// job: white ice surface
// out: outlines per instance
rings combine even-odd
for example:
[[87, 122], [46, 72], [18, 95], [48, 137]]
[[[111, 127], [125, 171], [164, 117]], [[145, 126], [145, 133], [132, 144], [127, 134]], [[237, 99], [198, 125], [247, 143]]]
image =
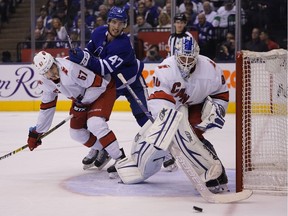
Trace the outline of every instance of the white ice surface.
[[[184, 174], [179, 170], [175, 173], [159, 172], [145, 183], [137, 185], [119, 185], [116, 180], [109, 180], [105, 171], [98, 171], [94, 169], [87, 171], [82, 170], [81, 160], [87, 154], [88, 149], [71, 140], [68, 133], [69, 122], [61, 127], [42, 140], [44, 144], [32, 152], [26, 149], [0, 161], [0, 216], [129, 216], [189, 216], [193, 215], [220, 216], [248, 216], [252, 215], [271, 216], [287, 216], [287, 197], [255, 194], [247, 200], [242, 202], [229, 204], [211, 204], [206, 202], [196, 193]], [[29, 127], [35, 125], [37, 112], [0, 112], [0, 157], [25, 145]], [[215, 129], [205, 136], [211, 141], [228, 172], [230, 189], [235, 190], [235, 180], [234, 176], [235, 168], [235, 115], [227, 115], [225, 127], [221, 130]], [[132, 139], [139, 129], [131, 114], [127, 112], [113, 112], [109, 125], [114, 131], [122, 147], [129, 152]], [[65, 112], [56, 112], [52, 127], [60, 122], [69, 115]], [[202, 214], [193, 210], [193, 205], [203, 208]]]

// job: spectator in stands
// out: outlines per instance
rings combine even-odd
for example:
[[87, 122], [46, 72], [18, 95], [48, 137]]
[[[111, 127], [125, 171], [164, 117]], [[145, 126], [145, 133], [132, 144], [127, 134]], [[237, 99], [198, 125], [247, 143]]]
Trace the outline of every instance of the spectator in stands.
[[53, 18], [57, 17], [57, 19], [58, 17], [63, 26], [65, 26], [67, 21], [66, 9], [62, 7], [61, 8], [57, 8], [55, 16]]
[[268, 48], [268, 50], [277, 49], [279, 49], [279, 44], [278, 44], [274, 41], [270, 39], [268, 32], [263, 30], [262, 32], [261, 30], [260, 36], [260, 40], [266, 44]]
[[[67, 32], [65, 28], [62, 24], [59, 18], [53, 18], [52, 21], [52, 30], [55, 32], [56, 36], [56, 40], [59, 42], [66, 41], [67, 39]], [[62, 46], [66, 47], [62, 44], [64, 43], [60, 43], [59, 47], [64, 47]]]
[[[210, 22], [211, 24], [215, 18], [217, 14], [217, 12], [213, 10], [210, 2], [209, 1], [205, 1], [203, 4], [203, 12], [201, 13], [204, 13], [206, 18], [206, 21]], [[196, 20], [196, 24], [198, 21], [199, 20]]]
[[194, 13], [197, 13], [197, 7], [196, 3], [191, 0], [183, 0], [183, 1], [179, 6], [179, 12], [181, 13], [185, 13], [186, 11], [186, 6], [191, 3], [192, 4], [192, 8]]
[[109, 11], [110, 9], [110, 8], [114, 6], [115, 4], [115, 0], [104, 0], [103, 4], [108, 8]]
[[173, 20], [174, 22], [173, 24], [175, 28], [175, 33], [171, 34], [169, 37], [168, 41], [169, 51], [168, 55], [171, 56], [175, 54], [175, 46], [181, 39], [183, 37], [187, 36], [192, 37], [191, 33], [187, 31], [186, 27], [187, 23], [187, 19], [184, 13], [179, 13], [175, 15]]
[[35, 30], [39, 30], [42, 37], [44, 38], [45, 37], [46, 29], [44, 26], [44, 21], [43, 23], [42, 17], [39, 17], [38, 19], [37, 17]]
[[145, 19], [145, 12], [146, 8], [145, 7], [145, 3], [141, 1], [141, 2], [138, 3], [138, 7], [136, 9], [135, 17], [137, 17], [138, 15], [142, 15]]
[[[171, 25], [171, 19], [169, 14], [165, 12], [162, 11], [159, 16], [158, 19], [159, 25], [157, 25], [157, 28], [161, 28], [157, 30], [160, 31], [170, 31]], [[164, 29], [161, 29], [162, 28]]]
[[[95, 27], [95, 23], [96, 17], [94, 14], [92, 14], [90, 10], [89, 10], [85, 7], [85, 23], [86, 27], [88, 27], [88, 30], [89, 28], [91, 32]], [[73, 28], [79, 28], [81, 27], [77, 24], [79, 19], [81, 18], [81, 12], [79, 11], [77, 16], [74, 18], [73, 23]]]
[[45, 41], [42, 47], [44, 49], [52, 48], [56, 48], [56, 43], [55, 39], [56, 35], [54, 31], [52, 30], [47, 30], [45, 36], [46, 36], [44, 40], [45, 40]]
[[145, 4], [146, 11], [145, 12], [145, 18], [146, 22], [150, 24], [152, 27], [156, 27], [158, 24], [158, 18], [160, 14], [161, 10], [161, 8], [156, 5], [155, 4], [154, 0], [144, 0]]
[[37, 18], [36, 20], [40, 17], [42, 18], [44, 27], [47, 29], [51, 29], [52, 27], [52, 18], [49, 14], [48, 16], [48, 11], [46, 6], [45, 5], [41, 5], [43, 6], [40, 9], [40, 14]]
[[[73, 31], [77, 31], [79, 36], [79, 40], [81, 40], [81, 30], [82, 22], [81, 18], [78, 18], [75, 28], [73, 28]], [[88, 27], [86, 23], [85, 23], [84, 27], [85, 31], [85, 40], [88, 41], [90, 39], [91, 33], [92, 32], [90, 28]]]
[[226, 35], [226, 40], [217, 46], [216, 51], [216, 55], [215, 60], [218, 61], [235, 61], [235, 37], [233, 33], [232, 32], [228, 32]]
[[196, 13], [193, 9], [193, 5], [191, 1], [186, 3], [185, 4], [185, 9], [186, 7], [185, 14], [185, 15], [187, 19], [187, 26], [192, 26], [194, 25], [197, 18], [197, 14], [198, 16], [197, 11]]
[[41, 31], [39, 29], [35, 29], [34, 33], [35, 41], [35, 48], [38, 49], [42, 49], [44, 43], [45, 35], [41, 33]]
[[2, 54], [2, 63], [7, 63], [12, 62], [11, 55], [12, 54], [8, 51], [3, 51]]
[[260, 40], [260, 30], [257, 28], [253, 28], [251, 35], [251, 40], [245, 43], [244, 48], [244, 49], [257, 52], [263, 52], [268, 51], [268, 48], [266, 44]]
[[104, 17], [105, 20], [107, 20], [108, 11], [109, 11], [108, 7], [105, 5], [103, 4], [99, 6], [99, 11], [96, 11], [96, 14], [95, 14], [97, 17], [100, 16]]
[[53, 17], [56, 15], [57, 7], [55, 0], [48, 0], [46, 4], [48, 16], [49, 14], [52, 18]]
[[206, 21], [206, 18], [204, 13], [200, 13], [197, 18], [198, 18], [198, 24], [195, 25], [196, 28], [198, 32], [198, 44], [200, 48], [200, 54], [208, 57], [212, 59], [214, 59], [215, 55], [215, 51], [214, 34], [214, 28], [212, 24], [210, 22]]
[[144, 63], [159, 63], [163, 61], [164, 60], [162, 56], [160, 55], [159, 50], [159, 46], [155, 44], [154, 44], [150, 46], [146, 53], [146, 57], [143, 60]]
[[137, 15], [136, 22], [136, 23], [133, 27], [135, 37], [136, 36], [137, 36], [139, 31], [142, 29], [147, 28], [152, 28], [152, 26], [148, 23], [146, 21], [143, 15]]
[[85, 6], [89, 12], [92, 12], [90, 13], [95, 14], [95, 12], [99, 10], [99, 7], [102, 3], [103, 5], [104, 0], [96, 0], [98, 1], [92, 0], [86, 0], [85, 2]]
[[[167, 13], [167, 14], [171, 15], [171, 11], [172, 7], [171, 9], [172, 6], [170, 1], [167, 1], [165, 5], [162, 10], [162, 11]], [[179, 9], [176, 5], [175, 12], [175, 14], [178, 14], [179, 13]]]
[[212, 23], [214, 27], [227, 28], [228, 26], [228, 16], [232, 14], [235, 15], [236, 13], [236, 6], [235, 8], [232, 0], [228, 0], [226, 1], [225, 1], [223, 6], [220, 7], [217, 11], [217, 15]]
[[102, 26], [106, 24], [106, 19], [105, 21], [104, 17], [99, 15], [96, 19], [95, 29], [96, 28], [100, 26]]

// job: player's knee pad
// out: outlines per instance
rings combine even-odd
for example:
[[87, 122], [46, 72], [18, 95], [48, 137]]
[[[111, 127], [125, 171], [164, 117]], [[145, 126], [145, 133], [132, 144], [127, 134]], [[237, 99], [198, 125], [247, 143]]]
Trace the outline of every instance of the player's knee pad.
[[115, 166], [118, 174], [122, 181], [126, 184], [132, 184], [142, 182], [150, 177], [156, 173], [160, 170], [165, 156], [168, 152], [156, 148], [152, 145], [144, 141], [141, 143], [139, 143], [138, 147], [133, 154], [129, 158], [125, 158], [117, 162]]
[[70, 137], [74, 140], [82, 144], [87, 147], [92, 147], [97, 141], [97, 137], [92, 134], [91, 132], [86, 129], [82, 128], [83, 129], [74, 129], [70, 128]]
[[183, 113], [183, 117], [180, 123], [177, 131], [174, 137], [173, 141], [180, 149], [183, 153], [186, 158], [190, 161], [193, 166], [195, 170], [202, 179], [202, 180], [206, 182], [212, 179], [214, 179], [220, 176], [222, 172], [222, 167], [221, 163], [216, 154], [209, 150], [198, 138], [194, 132], [188, 121], [188, 113], [186, 107], [183, 106], [179, 108], [179, 111]]
[[87, 120], [87, 129], [99, 139], [100, 138], [107, 134], [110, 130], [108, 125], [106, 121], [103, 117], [99, 117], [93, 116]]
[[89, 131], [83, 128], [81, 129], [76, 129], [70, 128], [70, 137], [74, 140], [81, 143], [84, 143], [89, 139], [90, 133]]

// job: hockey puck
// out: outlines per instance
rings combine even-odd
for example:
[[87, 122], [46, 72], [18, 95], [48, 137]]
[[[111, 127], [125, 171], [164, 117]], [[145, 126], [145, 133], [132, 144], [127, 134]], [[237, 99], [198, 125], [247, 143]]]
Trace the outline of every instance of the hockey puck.
[[199, 212], [202, 212], [204, 210], [202, 208], [195, 206], [193, 206], [193, 209]]

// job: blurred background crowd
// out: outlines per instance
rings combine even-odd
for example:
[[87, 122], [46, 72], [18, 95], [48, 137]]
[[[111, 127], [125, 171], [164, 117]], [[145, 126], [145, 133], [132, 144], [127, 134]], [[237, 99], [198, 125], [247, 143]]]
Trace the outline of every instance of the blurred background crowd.
[[[67, 32], [71, 38], [74, 46], [80, 46], [81, 36], [85, 36], [85, 43], [89, 40], [92, 31], [99, 26], [106, 24], [107, 16], [109, 9], [114, 5], [125, 7], [128, 12], [130, 7], [133, 7], [134, 14], [134, 18], [133, 22], [129, 21], [126, 33], [129, 34], [133, 30], [135, 44], [137, 44], [136, 53], [137, 57], [143, 60], [148, 58], [139, 52], [143, 52], [139, 45], [138, 34], [143, 31], [160, 32], [171, 32], [171, 27], [173, 30], [173, 18], [170, 11], [174, 9], [175, 14], [180, 13], [184, 13], [187, 18], [187, 29], [197, 33], [197, 38], [200, 48], [200, 53], [209, 57], [217, 61], [235, 61], [235, 28], [236, 6], [235, 1], [231, 0], [175, 0], [176, 7], [172, 8], [172, 0], [135, 0], [134, 5], [130, 5], [130, 0], [85, 0], [85, 20], [81, 20], [80, 0], [46, 0], [44, 1], [36, 1], [36, 6], [35, 29], [34, 33], [36, 49], [59, 48], [68, 48]], [[277, 48], [282, 48], [287, 49], [287, 0], [241, 0], [241, 27], [242, 31], [241, 40], [241, 49], [262, 52]], [[1, 36], [5, 37], [5, 29], [9, 29], [10, 23], [16, 15], [22, 6], [27, 0], [0, 0], [0, 39], [5, 43]], [[31, 24], [24, 27], [26, 29], [24, 37], [19, 38], [14, 48], [17, 52], [21, 52], [21, 49], [27, 49], [31, 48]], [[13, 58], [14, 49], [4, 50], [0, 47], [2, 54], [1, 62], [21, 61], [19, 53]], [[159, 46], [156, 44], [148, 48], [154, 49], [155, 52], [159, 54]], [[159, 56], [158, 61], [159, 61], [167, 56]], [[18, 34], [16, 25], [14, 34]], [[85, 34], [81, 34], [81, 29], [85, 30]], [[84, 24], [84, 28], [80, 27]]]

